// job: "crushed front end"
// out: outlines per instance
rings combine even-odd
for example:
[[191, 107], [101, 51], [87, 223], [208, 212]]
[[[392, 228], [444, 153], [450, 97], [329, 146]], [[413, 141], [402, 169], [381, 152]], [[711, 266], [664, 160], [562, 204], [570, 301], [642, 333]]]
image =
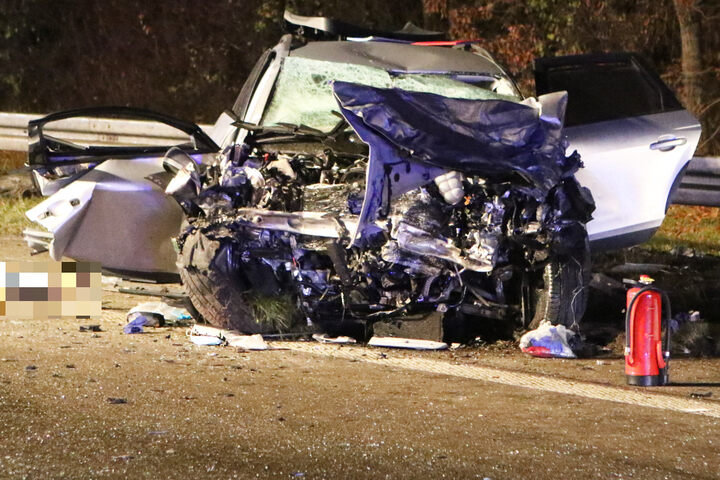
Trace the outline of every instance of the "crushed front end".
[[[238, 123], [247, 132], [244, 142], [226, 150], [222, 161], [210, 167], [188, 163], [169, 187], [189, 218], [179, 237], [181, 272], [228, 284], [213, 290], [225, 296], [217, 303], [262, 296], [288, 299], [293, 322], [313, 325], [334, 334], [354, 325], [370, 326], [376, 321], [439, 311], [474, 321], [478, 319], [517, 320], [523, 318], [522, 301], [528, 278], [540, 274], [551, 259], [571, 254], [586, 245], [585, 225], [593, 208], [590, 192], [579, 186], [573, 175], [582, 164], [576, 152], [566, 158], [561, 130], [566, 96], [554, 93], [527, 105], [502, 99], [468, 100], [395, 89], [383, 89], [336, 81], [332, 87], [341, 116], [330, 132], [284, 124], [266, 127]], [[267, 326], [252, 326], [253, 307], [203, 309], [202, 295], [212, 295], [212, 288], [189, 295], [209, 322], [245, 330], [267, 331]], [[189, 278], [190, 289], [203, 283]]]

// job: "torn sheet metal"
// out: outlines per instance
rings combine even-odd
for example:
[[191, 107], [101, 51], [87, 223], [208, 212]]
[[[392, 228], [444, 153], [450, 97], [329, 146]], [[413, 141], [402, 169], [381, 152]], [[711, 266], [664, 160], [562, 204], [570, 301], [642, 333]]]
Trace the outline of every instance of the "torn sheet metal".
[[334, 82], [333, 89], [343, 115], [370, 148], [365, 198], [354, 240], [363, 234], [365, 227], [377, 219], [378, 213], [392, 198], [439, 177], [438, 185], [449, 204], [458, 203], [460, 193], [457, 173], [449, 177], [448, 170], [479, 176], [490, 181], [513, 181], [513, 174], [528, 182], [525, 192], [541, 203], [548, 202], [552, 206], [541, 220], [549, 230], [557, 232], [552, 242], [561, 249], [566, 250], [578, 242], [577, 228], [571, 222], [587, 223], [595, 206], [590, 191], [578, 184], [573, 175], [582, 165], [579, 155], [564, 156], [566, 145], [561, 134], [567, 96], [563, 93], [547, 94], [531, 105], [502, 100], [471, 100], [451, 98], [428, 93], [410, 92], [398, 89], [384, 89], [343, 82]]

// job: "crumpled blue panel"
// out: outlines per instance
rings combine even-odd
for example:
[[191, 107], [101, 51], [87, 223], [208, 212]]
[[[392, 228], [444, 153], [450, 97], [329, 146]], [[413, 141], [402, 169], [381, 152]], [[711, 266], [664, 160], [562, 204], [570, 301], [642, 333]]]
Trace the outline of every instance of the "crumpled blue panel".
[[350, 238], [353, 245], [357, 245], [361, 238], [374, 230], [373, 223], [383, 206], [388, 210], [390, 200], [404, 193], [427, 183], [437, 176], [446, 173], [446, 169], [416, 161], [410, 161], [398, 147], [376, 131], [370, 128], [364, 123], [362, 118], [351, 111], [343, 109], [342, 114], [361, 139], [369, 145], [369, 159], [366, 174], [366, 187], [363, 202], [355, 231], [350, 232]]
[[416, 159], [441, 168], [457, 170], [490, 178], [503, 178], [514, 172], [519, 174], [545, 194], [562, 179], [574, 174], [580, 164], [578, 159], [572, 161], [565, 157], [563, 143], [550, 132], [558, 127], [541, 119], [536, 109], [522, 104], [503, 100], [471, 100], [450, 98], [428, 93], [411, 92], [397, 89], [384, 89], [337, 81], [333, 85], [335, 95], [341, 108], [361, 118], [367, 127]]

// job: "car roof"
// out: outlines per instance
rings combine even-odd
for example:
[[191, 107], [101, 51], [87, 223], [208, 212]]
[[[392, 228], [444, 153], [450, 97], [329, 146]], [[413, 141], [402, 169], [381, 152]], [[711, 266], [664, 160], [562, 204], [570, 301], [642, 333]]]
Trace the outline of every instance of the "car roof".
[[484, 51], [480, 54], [452, 48], [377, 41], [315, 41], [291, 51], [289, 56], [332, 62], [354, 64], [383, 69], [392, 72], [416, 73], [420, 72], [435, 73], [468, 73], [507, 77], [500, 67]]

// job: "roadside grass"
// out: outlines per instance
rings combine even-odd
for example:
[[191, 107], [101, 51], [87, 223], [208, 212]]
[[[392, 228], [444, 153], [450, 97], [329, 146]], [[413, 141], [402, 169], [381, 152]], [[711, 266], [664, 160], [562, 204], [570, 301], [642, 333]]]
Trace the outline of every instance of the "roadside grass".
[[720, 256], [720, 208], [695, 206], [672, 205], [669, 210], [661, 227], [655, 235], [642, 246], [648, 249], [658, 251], [668, 252], [681, 247], [689, 248], [706, 255]]
[[24, 215], [25, 211], [40, 203], [44, 198], [37, 196], [28, 198], [18, 197], [0, 197], [0, 236], [16, 236], [19, 238], [23, 229], [29, 227], [34, 226]]
[[[0, 236], [15, 236], [19, 237], [23, 229], [32, 226], [32, 223], [25, 217], [24, 212], [42, 201], [42, 196], [24, 197], [0, 196]], [[17, 169], [23, 166], [26, 156], [26, 152], [6, 151], [0, 151], [0, 175], [4, 175]]]
[[258, 293], [253, 293], [248, 295], [247, 300], [252, 307], [255, 320], [257, 323], [269, 325], [274, 329], [282, 332], [290, 330], [297, 315], [297, 310], [294, 302], [291, 296], [287, 295], [279, 295], [275, 296], [265, 295]]
[[19, 168], [22, 167], [26, 159], [27, 154], [26, 152], [8, 151], [4, 151], [0, 150], [0, 175], [4, 174]]

